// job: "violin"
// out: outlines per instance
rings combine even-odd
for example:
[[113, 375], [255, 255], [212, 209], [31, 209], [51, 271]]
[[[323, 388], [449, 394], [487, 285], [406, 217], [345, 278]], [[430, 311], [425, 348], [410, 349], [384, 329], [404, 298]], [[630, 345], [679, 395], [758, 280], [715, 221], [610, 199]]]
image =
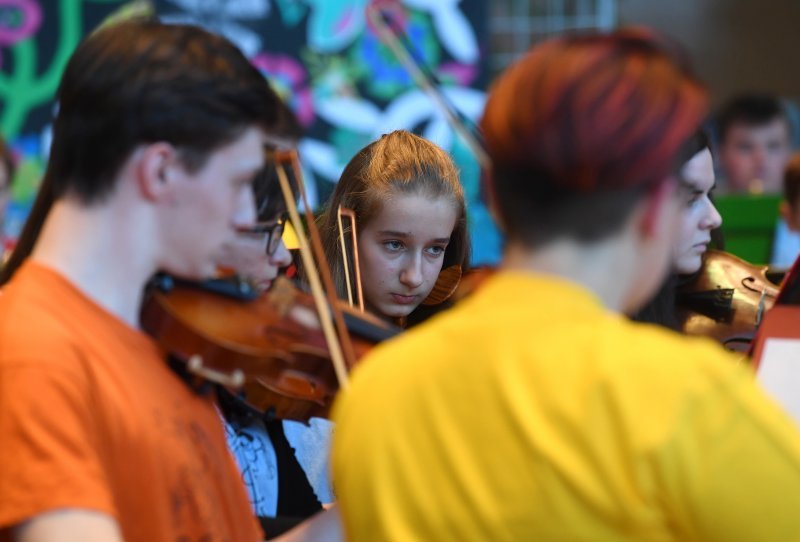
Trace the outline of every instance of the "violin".
[[[141, 315], [142, 328], [165, 350], [185, 363], [190, 373], [233, 390], [243, 390], [244, 401], [270, 419], [288, 419], [305, 422], [311, 417], [327, 417], [334, 397], [340, 386], [335, 373], [326, 339], [322, 332], [312, 296], [297, 289], [288, 279], [278, 278], [269, 292], [260, 294], [243, 282], [234, 279], [210, 281], [199, 283], [183, 282], [168, 276], [159, 276], [148, 289]], [[358, 312], [343, 305], [337, 308], [342, 311], [358, 360], [376, 344], [397, 334], [400, 330], [371, 315]]]
[[780, 287], [769, 279], [767, 266], [753, 265], [731, 254], [715, 250], [709, 250], [699, 273], [678, 288], [676, 301], [683, 322], [682, 329], [686, 334], [705, 336], [715, 339], [729, 349], [737, 351], [747, 350], [766, 310], [774, 306]]

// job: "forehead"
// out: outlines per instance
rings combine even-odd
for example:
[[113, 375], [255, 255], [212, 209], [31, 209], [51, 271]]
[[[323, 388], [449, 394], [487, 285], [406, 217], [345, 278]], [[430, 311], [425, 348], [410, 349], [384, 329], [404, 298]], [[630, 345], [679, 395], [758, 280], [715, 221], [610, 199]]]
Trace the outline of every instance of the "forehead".
[[788, 143], [789, 139], [789, 126], [787, 120], [781, 117], [777, 117], [763, 124], [750, 124], [742, 122], [735, 123], [729, 127], [726, 136], [726, 141], [758, 140], [769, 139], [779, 139]]
[[680, 174], [681, 184], [693, 190], [708, 191], [713, 187], [715, 180], [713, 161], [712, 156], [709, 149], [703, 149], [692, 157], [681, 169]]
[[388, 230], [421, 237], [449, 237], [454, 227], [457, 216], [457, 208], [452, 199], [445, 196], [431, 197], [423, 195], [395, 193], [384, 200], [378, 211], [364, 228], [374, 231], [381, 231]]
[[262, 169], [265, 164], [265, 149], [266, 137], [264, 132], [258, 128], [252, 127], [247, 129], [238, 137], [230, 143], [213, 151], [207, 167], [224, 167], [234, 171], [250, 172]]

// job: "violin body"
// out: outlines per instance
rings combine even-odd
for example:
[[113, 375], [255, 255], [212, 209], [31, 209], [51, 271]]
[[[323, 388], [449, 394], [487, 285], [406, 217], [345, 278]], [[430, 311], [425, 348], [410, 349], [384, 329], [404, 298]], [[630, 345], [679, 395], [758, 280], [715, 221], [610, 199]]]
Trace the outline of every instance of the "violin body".
[[679, 314], [683, 322], [682, 331], [690, 335], [707, 336], [718, 341], [731, 350], [741, 351], [747, 350], [764, 312], [773, 306], [780, 287], [767, 277], [768, 267], [751, 264], [731, 254], [715, 250], [709, 250], [699, 273], [688, 282], [679, 287], [677, 299]]
[[[193, 285], [176, 283], [165, 287], [151, 288], [147, 295], [141, 315], [142, 327], [167, 351], [190, 364], [189, 369], [202, 377], [232, 388], [241, 388], [246, 402], [269, 417], [306, 421], [311, 417], [326, 417], [339, 387], [325, 338], [321, 331], [311, 296], [297, 289], [287, 279], [278, 279], [269, 293], [239, 297], [221, 294]], [[348, 328], [352, 328], [353, 344], [358, 359], [375, 344], [394, 335], [398, 331], [376, 318], [350, 311], [346, 318]], [[235, 374], [243, 374], [243, 382], [236, 379]]]

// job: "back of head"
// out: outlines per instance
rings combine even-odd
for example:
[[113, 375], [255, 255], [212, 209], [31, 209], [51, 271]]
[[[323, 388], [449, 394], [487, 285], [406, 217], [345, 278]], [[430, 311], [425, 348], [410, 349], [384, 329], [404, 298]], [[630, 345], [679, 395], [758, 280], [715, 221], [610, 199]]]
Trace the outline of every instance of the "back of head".
[[394, 194], [409, 194], [422, 195], [432, 199], [440, 197], [450, 199], [457, 208], [457, 221], [444, 257], [443, 267], [454, 265], [466, 266], [469, 258], [469, 244], [466, 223], [465, 199], [458, 175], [458, 171], [449, 155], [433, 143], [407, 131], [397, 130], [384, 136], [360, 150], [346, 166], [320, 220], [320, 228], [327, 257], [331, 265], [337, 285], [344, 289], [343, 272], [340, 268], [341, 250], [338, 239], [337, 210], [340, 205], [353, 211], [359, 228], [363, 228], [378, 213]]
[[481, 124], [493, 166], [491, 192], [508, 237], [531, 247], [567, 236], [582, 242], [599, 239], [618, 230], [641, 195], [675, 172], [678, 151], [700, 123], [706, 108], [706, 92], [668, 42], [646, 30], [630, 29], [604, 35], [597, 34], [556, 38], [535, 48], [506, 71], [492, 87]]
[[182, 25], [167, 25], [152, 21], [129, 21], [105, 27], [92, 34], [77, 47], [66, 68], [58, 92], [59, 111], [53, 127], [53, 141], [47, 176], [52, 178], [54, 196], [58, 198], [69, 193], [88, 203], [99, 200], [112, 191], [115, 175], [137, 145], [161, 141], [173, 144], [181, 153], [185, 166], [193, 171], [202, 167], [209, 152], [232, 141], [249, 127], [258, 126], [268, 133], [283, 122], [278, 98], [264, 78], [235, 46], [227, 40], [197, 27]]

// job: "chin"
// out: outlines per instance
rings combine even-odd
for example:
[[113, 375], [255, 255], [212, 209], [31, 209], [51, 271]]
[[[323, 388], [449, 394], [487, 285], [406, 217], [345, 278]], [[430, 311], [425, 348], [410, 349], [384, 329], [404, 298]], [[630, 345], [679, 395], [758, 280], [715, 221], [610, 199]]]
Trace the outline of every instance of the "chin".
[[413, 312], [416, 307], [393, 306], [389, 306], [381, 309], [381, 313], [385, 316], [391, 318], [402, 318], [407, 316]]
[[695, 273], [701, 269], [702, 265], [702, 258], [698, 256], [697, 258], [693, 258], [690, 260], [685, 260], [678, 263], [675, 267], [674, 272], [678, 274], [687, 275]]

